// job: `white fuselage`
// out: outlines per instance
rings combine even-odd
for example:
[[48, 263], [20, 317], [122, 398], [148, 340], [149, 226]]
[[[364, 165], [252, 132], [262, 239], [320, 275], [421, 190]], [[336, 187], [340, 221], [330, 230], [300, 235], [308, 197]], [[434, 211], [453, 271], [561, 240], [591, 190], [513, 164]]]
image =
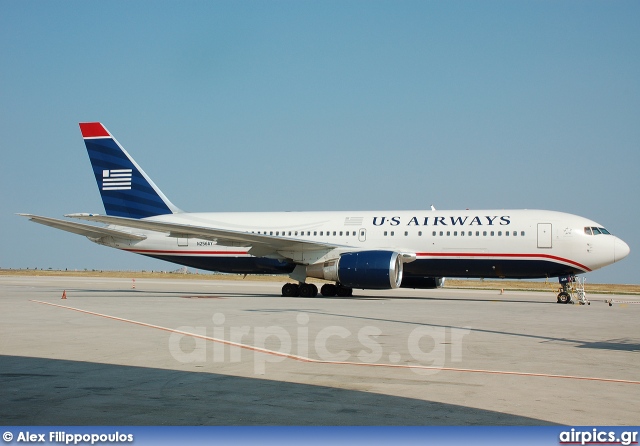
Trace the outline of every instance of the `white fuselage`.
[[621, 239], [607, 233], [594, 234], [584, 228], [603, 228], [597, 222], [581, 217], [561, 212], [538, 210], [420, 210], [416, 211], [378, 211], [239, 213], [181, 213], [156, 216], [147, 220], [222, 229], [290, 240], [301, 240], [338, 246], [328, 250], [313, 250], [292, 261], [290, 256], [281, 256], [277, 253], [258, 257], [251, 255], [247, 243], [221, 245], [214, 239], [201, 239], [141, 230], [134, 232], [146, 235], [147, 239], [139, 241], [121, 241], [110, 237], [100, 239], [99, 243], [121, 249], [207, 270], [244, 273], [290, 273], [297, 264], [309, 264], [339, 256], [341, 252], [384, 250], [415, 254], [416, 260], [405, 265], [405, 277], [471, 277], [532, 278], [549, 277], [588, 272], [613, 263], [627, 256], [630, 249]]

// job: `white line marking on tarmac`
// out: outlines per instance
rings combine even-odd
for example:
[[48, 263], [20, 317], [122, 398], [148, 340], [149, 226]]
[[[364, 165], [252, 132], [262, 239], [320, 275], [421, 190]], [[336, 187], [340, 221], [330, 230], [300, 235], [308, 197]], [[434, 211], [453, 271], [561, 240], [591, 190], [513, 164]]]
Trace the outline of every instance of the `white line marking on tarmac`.
[[320, 360], [281, 352], [211, 337], [132, 320], [53, 303], [35, 300], [30, 302], [38, 303], [114, 320], [183, 335], [236, 347], [248, 350], [308, 363], [336, 365], [344, 365], [406, 369], [415, 369], [471, 373], [533, 377], [538, 377], [592, 381], [640, 385], [640, 381], [608, 378], [578, 376], [538, 373], [459, 368], [447, 367], [438, 367], [418, 365], [394, 364]]

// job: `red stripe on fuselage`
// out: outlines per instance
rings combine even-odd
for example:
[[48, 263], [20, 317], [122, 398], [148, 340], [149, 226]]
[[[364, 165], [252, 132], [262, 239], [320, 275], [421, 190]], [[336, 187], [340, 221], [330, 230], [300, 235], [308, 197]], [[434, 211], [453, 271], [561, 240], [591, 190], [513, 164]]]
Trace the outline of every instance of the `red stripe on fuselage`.
[[416, 253], [416, 257], [443, 257], [454, 258], [461, 257], [472, 258], [476, 257], [489, 258], [514, 258], [518, 259], [539, 258], [548, 259], [574, 265], [588, 272], [592, 270], [588, 267], [572, 260], [547, 254], [531, 254], [509, 253], [444, 253], [438, 252], [430, 253], [426, 253]]
[[121, 248], [124, 250], [130, 252], [144, 254], [154, 254], [189, 255], [195, 254], [208, 255], [249, 255], [247, 251], [213, 251], [173, 250], [147, 250], [135, 249]]

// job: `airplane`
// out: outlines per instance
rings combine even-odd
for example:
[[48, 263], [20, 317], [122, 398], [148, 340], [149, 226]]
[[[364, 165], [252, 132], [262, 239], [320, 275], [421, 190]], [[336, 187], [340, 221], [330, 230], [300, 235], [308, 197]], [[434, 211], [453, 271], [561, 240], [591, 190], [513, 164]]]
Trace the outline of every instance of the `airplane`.
[[[631, 250], [626, 243], [592, 220], [563, 212], [539, 210], [436, 210], [432, 205], [430, 210], [311, 212], [262, 212], [192, 213], [181, 210], [170, 201], [101, 122], [88, 122], [79, 124], [104, 206], [107, 215], [87, 213], [68, 214], [64, 217], [105, 224], [101, 226], [28, 214], [18, 214], [38, 223], [84, 236], [98, 244], [203, 270], [241, 274], [287, 274], [292, 281], [282, 286], [282, 295], [288, 297], [316, 297], [319, 289], [308, 278], [326, 279], [320, 291], [323, 296], [351, 296], [354, 289], [390, 290], [400, 288], [431, 289], [443, 286], [445, 278], [498, 278], [524, 279], [570, 277], [598, 269], [624, 259]], [[557, 297], [560, 303], [570, 303], [566, 282]]]

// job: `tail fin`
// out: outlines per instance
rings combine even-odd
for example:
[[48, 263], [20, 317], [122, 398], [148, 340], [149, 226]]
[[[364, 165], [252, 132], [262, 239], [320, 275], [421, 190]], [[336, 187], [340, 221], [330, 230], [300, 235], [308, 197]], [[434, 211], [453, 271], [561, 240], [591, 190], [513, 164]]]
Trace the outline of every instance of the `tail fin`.
[[139, 219], [159, 215], [181, 212], [177, 207], [173, 205], [154, 183], [100, 122], [96, 122], [79, 124], [93, 169], [107, 215]]

